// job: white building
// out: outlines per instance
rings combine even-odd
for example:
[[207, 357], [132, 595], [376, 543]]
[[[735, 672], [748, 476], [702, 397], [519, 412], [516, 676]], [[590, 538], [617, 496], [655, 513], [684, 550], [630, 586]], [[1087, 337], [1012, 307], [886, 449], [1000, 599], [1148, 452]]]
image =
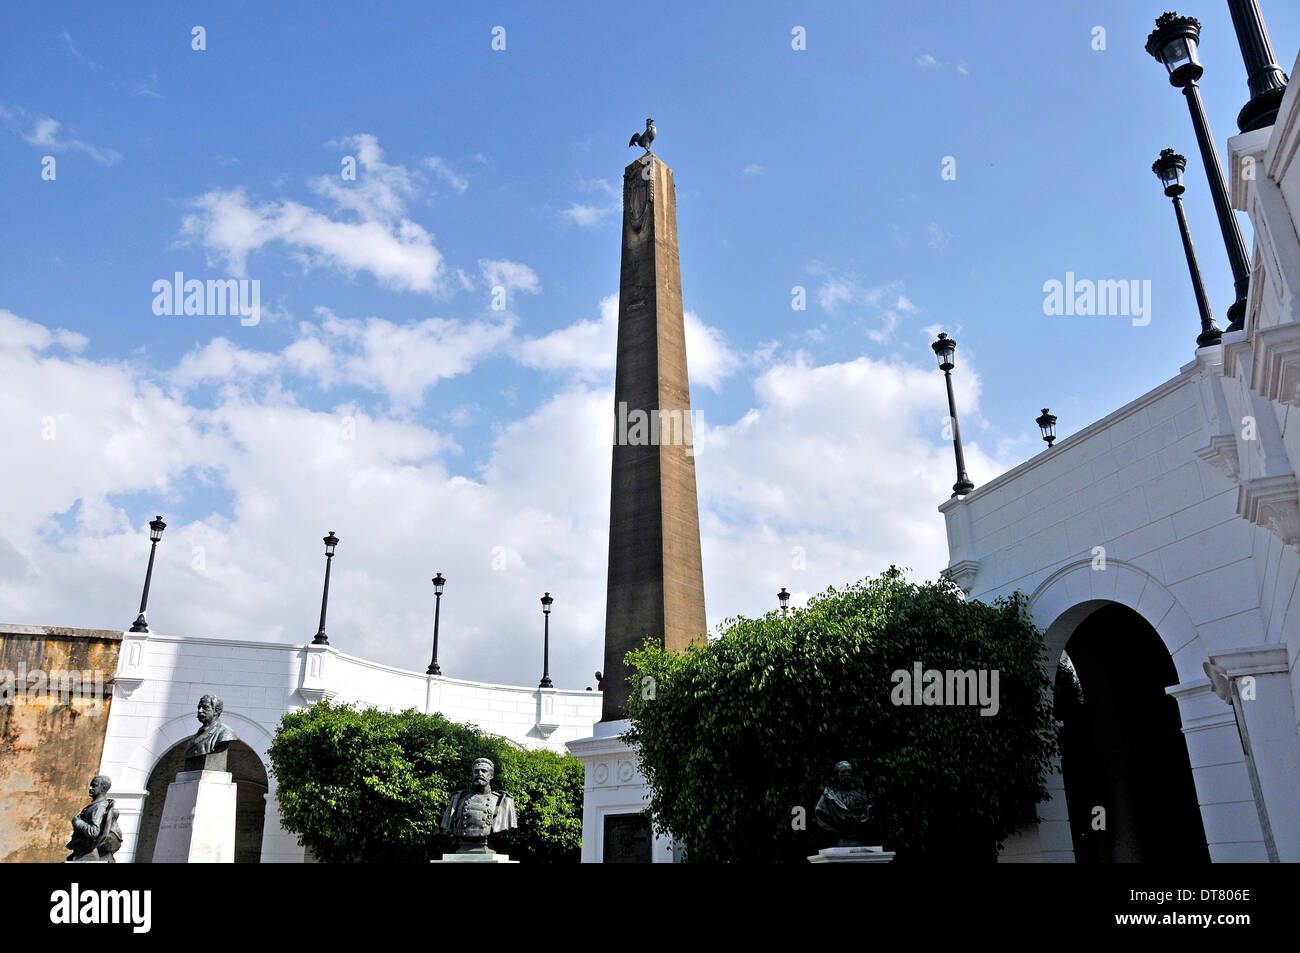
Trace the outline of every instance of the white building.
[[[1068, 650], [1092, 711], [1086, 717], [1050, 799], [1039, 808], [1041, 818], [1002, 854], [1005, 860], [1194, 859], [1200, 843], [1213, 861], [1300, 861], [1300, 704], [1300, 486], [1300, 242], [1295, 226], [1300, 217], [1300, 111], [1297, 84], [1290, 84], [1275, 125], [1229, 139], [1232, 204], [1254, 222], [1254, 251], [1245, 331], [1224, 333], [1221, 344], [1199, 349], [1174, 378], [969, 494], [942, 504], [950, 547], [949, 573], [972, 597], [987, 601], [1017, 589], [1029, 595], [1032, 620], [1045, 631], [1052, 661]], [[1089, 821], [1099, 806], [1107, 810], [1108, 830], [1095, 833]]]
[[240, 738], [229, 754], [229, 769], [239, 784], [236, 859], [266, 862], [302, 862], [307, 859], [295, 836], [282, 831], [267, 754], [282, 714], [325, 698], [395, 710], [411, 708], [471, 724], [528, 748], [546, 748], [563, 753], [565, 741], [589, 735], [600, 714], [602, 693], [486, 684], [407, 671], [349, 656], [332, 647], [169, 636], [124, 632], [99, 771], [113, 778], [112, 793], [121, 816], [124, 844], [117, 856], [120, 862], [148, 861], [161, 814], [161, 797], [181, 766], [184, 743], [197, 730], [196, 703], [202, 694], [217, 694], [226, 706], [222, 719]]

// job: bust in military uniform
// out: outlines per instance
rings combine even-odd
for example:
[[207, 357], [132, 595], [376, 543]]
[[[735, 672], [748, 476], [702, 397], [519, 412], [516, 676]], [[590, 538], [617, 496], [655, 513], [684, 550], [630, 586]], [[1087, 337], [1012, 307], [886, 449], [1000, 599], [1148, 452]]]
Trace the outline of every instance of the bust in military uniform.
[[490, 834], [515, 828], [517, 824], [513, 800], [508, 794], [490, 789], [495, 770], [493, 762], [485, 757], [473, 762], [471, 788], [453, 793], [440, 825], [458, 838], [458, 853], [495, 853], [486, 845]]

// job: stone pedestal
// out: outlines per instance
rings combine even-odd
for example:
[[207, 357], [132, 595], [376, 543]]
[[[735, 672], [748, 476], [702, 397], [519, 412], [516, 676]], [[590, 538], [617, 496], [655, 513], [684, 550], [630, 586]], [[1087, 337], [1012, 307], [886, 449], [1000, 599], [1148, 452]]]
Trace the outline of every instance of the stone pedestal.
[[636, 752], [620, 735], [630, 727], [630, 722], [625, 719], [613, 722], [599, 722], [593, 725], [593, 737], [565, 742], [569, 752], [583, 763], [585, 773], [582, 848], [582, 863], [648, 862], [655, 863], [671, 863], [678, 857], [667, 838], [655, 836], [644, 813], [649, 795], [649, 788], [639, 770]]
[[508, 855], [496, 853], [452, 853], [450, 854], [443, 854], [440, 860], [432, 860], [431, 863], [477, 863], [516, 864], [520, 862], [509, 859]]
[[153, 863], [234, 863], [237, 787], [229, 772], [212, 770], [181, 771], [174, 782], [169, 785], [153, 857]]
[[834, 847], [824, 849], [808, 858], [811, 863], [887, 863], [892, 861], [895, 856], [895, 852], [885, 851], [879, 846], [860, 846], [858, 847]]

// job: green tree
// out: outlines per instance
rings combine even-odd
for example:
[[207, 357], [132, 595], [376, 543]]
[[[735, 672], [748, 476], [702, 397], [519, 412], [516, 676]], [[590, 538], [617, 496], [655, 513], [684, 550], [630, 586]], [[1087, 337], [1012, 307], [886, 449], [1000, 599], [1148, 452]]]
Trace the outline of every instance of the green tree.
[[[834, 841], [815, 825], [814, 806], [837, 761], [849, 759], [872, 802], [877, 841], [898, 852], [898, 861], [941, 858], [985, 861], [1046, 795], [1046, 780], [1057, 744], [1041, 635], [1027, 620], [1019, 592], [991, 605], [968, 601], [951, 582], [910, 583], [893, 567], [881, 577], [826, 591], [789, 615], [728, 619], [719, 638], [678, 655], [649, 644], [628, 656], [632, 667], [629, 741], [636, 746], [651, 793], [649, 808], [657, 828], [685, 845], [688, 859], [698, 861], [799, 861]], [[998, 671], [998, 713], [982, 716], [978, 705], [896, 705], [897, 671], [912, 672], [917, 661], [925, 669]]]
[[496, 769], [493, 785], [514, 797], [519, 828], [493, 837], [492, 848], [525, 862], [575, 862], [580, 858], [583, 768], [576, 759], [545, 750], [525, 750], [471, 726], [411, 710], [396, 712], [332, 704], [325, 699], [309, 709], [284, 714], [269, 754], [277, 789], [282, 824], [322, 862], [423, 862], [456, 849], [455, 840], [439, 826], [452, 792], [466, 787], [475, 758], [491, 757]]

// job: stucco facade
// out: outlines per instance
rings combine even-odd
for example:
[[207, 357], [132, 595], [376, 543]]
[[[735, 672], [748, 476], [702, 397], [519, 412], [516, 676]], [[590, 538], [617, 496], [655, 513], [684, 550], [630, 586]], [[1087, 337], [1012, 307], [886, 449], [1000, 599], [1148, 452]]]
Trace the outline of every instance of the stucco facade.
[[[1028, 595], [1032, 618], [1045, 632], [1053, 666], [1080, 624], [1099, 608], [1116, 602], [1135, 611], [1159, 636], [1178, 674], [1166, 691], [1176, 699], [1209, 854], [1213, 861], [1300, 861], [1300, 739], [1297, 735], [1300, 639], [1300, 358], [1300, 241], [1295, 226], [1300, 207], [1300, 110], [1292, 83], [1274, 126], [1230, 139], [1231, 200], [1254, 224], [1253, 263], [1245, 331], [1224, 334], [1221, 344], [1197, 350], [1177, 376], [962, 498], [943, 503], [950, 550], [949, 574], [974, 598], [990, 600], [1018, 589]], [[1006, 847], [1005, 860], [1072, 861], [1074, 853], [1062, 778], [1057, 774], [1051, 799], [1039, 807], [1040, 822]], [[1112, 664], [1126, 663], [1120, 650]]]

